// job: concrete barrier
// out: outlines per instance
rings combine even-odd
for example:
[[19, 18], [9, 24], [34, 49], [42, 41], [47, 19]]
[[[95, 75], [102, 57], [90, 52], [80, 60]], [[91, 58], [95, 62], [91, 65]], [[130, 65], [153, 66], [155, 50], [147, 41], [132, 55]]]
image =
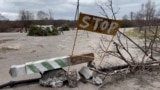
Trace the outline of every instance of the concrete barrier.
[[41, 72], [42, 73], [45, 71], [56, 69], [66, 67], [70, 65], [74, 65], [83, 63], [88, 62], [94, 60], [94, 54], [92, 53], [87, 53], [89, 54], [85, 54], [69, 57], [71, 56], [66, 56], [53, 58], [42, 60], [32, 62], [28, 62], [24, 64], [20, 65], [12, 65], [9, 72], [12, 77], [17, 77], [17, 76], [30, 74], [39, 73]]

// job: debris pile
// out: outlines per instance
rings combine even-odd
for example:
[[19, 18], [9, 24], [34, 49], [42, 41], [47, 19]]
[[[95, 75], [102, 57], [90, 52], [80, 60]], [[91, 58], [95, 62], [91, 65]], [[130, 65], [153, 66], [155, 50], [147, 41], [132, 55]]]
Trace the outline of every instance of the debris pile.
[[78, 86], [78, 83], [80, 79], [80, 77], [77, 71], [75, 70], [68, 72], [68, 76], [67, 74], [68, 80], [68, 86], [72, 88], [74, 88]]
[[90, 70], [89, 67], [84, 67], [86, 66], [82, 67], [80, 71], [79, 70], [80, 75], [84, 77], [86, 79], [90, 79], [93, 75], [93, 71]]
[[[47, 71], [43, 73], [41, 79], [40, 77], [39, 84], [42, 86], [47, 87], [51, 87], [56, 88], [61, 87], [65, 85], [67, 85], [72, 88], [73, 88], [77, 87], [79, 82], [82, 81], [82, 82], [85, 81], [86, 83], [89, 82], [95, 85], [101, 85], [103, 81], [102, 82], [102, 78], [101, 78], [95, 74], [94, 75], [94, 71], [90, 70], [91, 67], [87, 67], [88, 66], [83, 66], [80, 70], [79, 72], [76, 70], [71, 71], [67, 72], [66, 71], [62, 69], [58, 69]], [[92, 69], [93, 68], [96, 68], [94, 67], [96, 66], [93, 66], [92, 64]], [[89, 62], [89, 64], [93, 63], [95, 62]], [[91, 65], [87, 65], [90, 66]]]
[[[154, 69], [159, 68], [159, 61], [150, 62], [142, 64], [138, 64], [130, 66], [128, 64], [124, 65], [109, 67], [104, 68], [100, 68], [96, 67], [95, 62], [93, 62], [94, 58], [94, 54], [92, 53], [87, 53], [89, 54], [84, 54], [70, 57], [70, 56], [61, 57], [48, 59], [49, 60], [42, 60], [24, 64], [20, 65], [15, 65], [11, 66], [10, 73], [12, 77], [14, 77], [22, 75], [26, 75], [30, 74], [39, 73], [41, 74], [41, 78], [39, 78], [32, 80], [14, 81], [1, 85], [0, 84], [0, 89], [5, 88], [3, 87], [14, 86], [20, 84], [35, 82], [39, 82], [40, 85], [46, 87], [61, 88], [59, 87], [67, 86], [72, 88], [76, 88], [80, 82], [85, 83], [90, 83], [97, 86], [101, 87], [106, 81], [106, 79], [108, 79], [107, 81], [111, 81], [113, 80], [108, 78], [108, 76], [113, 76], [117, 77], [115, 79], [116, 81], [124, 75], [130, 72], [136, 72], [134, 71], [145, 69], [150, 70]], [[70, 70], [66, 71], [62, 68], [69, 65], [73, 65], [80, 64], [83, 63], [89, 63], [85, 66], [81, 67], [82, 68], [78, 71], [76, 70], [68, 71]], [[118, 75], [120, 76], [116, 76], [116, 74]], [[68, 63], [71, 62], [70, 64]]]

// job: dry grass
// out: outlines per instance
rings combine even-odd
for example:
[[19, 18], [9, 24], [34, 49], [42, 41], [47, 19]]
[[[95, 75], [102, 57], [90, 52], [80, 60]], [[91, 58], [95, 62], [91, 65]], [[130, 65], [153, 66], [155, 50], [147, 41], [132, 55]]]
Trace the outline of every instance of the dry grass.
[[[133, 29], [135, 30], [123, 32], [128, 36], [131, 37], [133, 37], [142, 38], [140, 39], [144, 38], [144, 30], [141, 31], [143, 32], [138, 32], [138, 29]], [[155, 29], [152, 29], [152, 32], [148, 30], [147, 31], [147, 37], [146, 35], [147, 39], [152, 39], [154, 36], [153, 32], [157, 32], [156, 31]], [[160, 34], [160, 30], [158, 30], [158, 35], [157, 33], [158, 37]]]
[[131, 30], [133, 31], [128, 31], [124, 32], [127, 36], [131, 37], [135, 37], [140, 38], [143, 36], [141, 32], [140, 34], [137, 30]]

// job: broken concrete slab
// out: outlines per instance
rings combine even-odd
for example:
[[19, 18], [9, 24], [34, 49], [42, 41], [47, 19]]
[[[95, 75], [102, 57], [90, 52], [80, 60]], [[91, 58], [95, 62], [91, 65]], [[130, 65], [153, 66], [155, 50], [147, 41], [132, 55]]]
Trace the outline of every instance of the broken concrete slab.
[[79, 72], [81, 76], [82, 75], [85, 79], [90, 79], [93, 75], [93, 71], [88, 68], [90, 67], [83, 66]]

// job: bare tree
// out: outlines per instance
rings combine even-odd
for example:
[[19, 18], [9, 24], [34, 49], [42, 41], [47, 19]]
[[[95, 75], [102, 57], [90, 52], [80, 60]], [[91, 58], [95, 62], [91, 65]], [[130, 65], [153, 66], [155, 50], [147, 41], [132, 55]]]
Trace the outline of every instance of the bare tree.
[[148, 2], [144, 4], [141, 5], [141, 9], [137, 12], [136, 17], [136, 21], [138, 22], [136, 22], [139, 27], [140, 27], [139, 31], [141, 31], [142, 27], [145, 26], [149, 26], [149, 31], [151, 28], [150, 27], [152, 23], [152, 21], [155, 17], [154, 18], [156, 10], [155, 9], [155, 3], [153, 2], [150, 1], [152, 0], [148, 0]]
[[133, 21], [134, 16], [134, 12], [130, 12], [130, 20]]
[[42, 20], [48, 20], [49, 19], [49, 15], [45, 12], [41, 10], [37, 12], [37, 19]]
[[137, 14], [135, 16], [136, 26], [140, 27], [139, 28], [138, 31], [141, 32], [143, 27], [145, 24], [144, 22], [145, 18], [144, 5], [143, 3], [141, 6], [141, 8], [138, 12], [134, 13]]
[[19, 20], [21, 20], [22, 24], [22, 30], [24, 27], [25, 31], [26, 33], [28, 30], [29, 25], [30, 27], [31, 21], [32, 20], [34, 19], [34, 14], [27, 10], [21, 10], [19, 13]]
[[0, 15], [0, 32], [7, 32], [9, 30], [10, 26], [8, 24], [9, 20], [4, 16], [1, 14]]
[[[101, 10], [100, 13], [104, 16], [108, 18], [109, 18], [110, 14], [109, 16], [107, 12], [110, 12], [112, 14], [111, 17], [111, 18], [116, 19], [116, 14], [119, 12], [120, 8], [114, 7], [113, 4], [113, 0], [106, 0], [106, 2], [102, 2], [101, 0], [97, 0], [97, 5], [100, 9]], [[117, 10], [114, 9], [117, 8]]]
[[[149, 43], [148, 40], [147, 33], [143, 32], [142, 34], [144, 34], [144, 39], [141, 40], [144, 40], [144, 45], [143, 47], [143, 42], [141, 43], [138, 41], [129, 37], [122, 32], [120, 30], [119, 33], [117, 35], [117, 40], [112, 41], [114, 42], [114, 44], [115, 50], [108, 51], [104, 51], [106, 50], [105, 45], [106, 40], [103, 39], [105, 38], [101, 38], [101, 42], [99, 46], [99, 50], [97, 50], [101, 53], [104, 53], [105, 55], [109, 54], [108, 55], [114, 56], [122, 60], [127, 64], [132, 67], [136, 67], [137, 65], [142, 64], [142, 65], [146, 63], [146, 61], [145, 57], [148, 57], [150, 60], [157, 61], [157, 60], [158, 59], [153, 56], [154, 52], [153, 48], [155, 47], [156, 39], [158, 37], [157, 33], [159, 29], [158, 28], [158, 21], [154, 21], [156, 24], [155, 31], [151, 30], [152, 34], [152, 37], [153, 38], [149, 39]], [[142, 4], [141, 8], [139, 12], [137, 12], [136, 19], [137, 19], [140, 24], [141, 22], [142, 27], [146, 25], [147, 22], [150, 27], [151, 23], [151, 21], [152, 23], [155, 16], [155, 9], [154, 4], [150, 4], [153, 2], [149, 1], [145, 4]], [[98, 5], [102, 11], [103, 12], [105, 12], [101, 15], [109, 16], [105, 9], [106, 8], [108, 8], [112, 13], [112, 18], [113, 16], [115, 20], [116, 18], [117, 11], [114, 11], [112, 0], [107, 0], [107, 4], [105, 8], [103, 8], [102, 6], [104, 5]], [[136, 50], [142, 53], [138, 56], [141, 56], [141, 59], [137, 59], [138, 55], [132, 53], [129, 47], [128, 43], [131, 43], [135, 45], [133, 46], [137, 48], [133, 50]], [[146, 30], [150, 30], [149, 28], [145, 28]], [[141, 63], [138, 62], [141, 60]]]
[[0, 15], [0, 20], [7, 20], [7, 18], [1, 14]]
[[[150, 0], [147, 0], [149, 1], [145, 4], [145, 8], [144, 8], [146, 20], [150, 21], [153, 20], [153, 19], [155, 15], [155, 10], [156, 12], [155, 7], [155, 3]], [[151, 24], [150, 22], [149, 25]]]
[[[153, 46], [155, 42], [156, 36], [157, 38], [157, 33], [156, 33], [158, 30], [158, 22], [155, 18], [159, 19], [158, 18], [156, 15], [155, 4], [155, 3], [150, 0], [148, 0], [148, 2], [144, 4], [142, 4], [142, 7], [140, 11], [136, 13], [138, 14], [135, 16], [140, 18], [137, 18], [137, 22], [140, 26], [140, 31], [144, 31], [140, 33], [143, 33], [144, 35], [144, 49], [147, 53], [148, 52], [150, 51], [151, 53], [151, 57], [154, 57], [152, 56], [153, 54]], [[141, 17], [141, 22], [139, 21], [140, 19]], [[153, 27], [154, 26], [156, 27]]]
[[53, 13], [51, 9], [49, 9], [49, 20], [54, 20], [53, 15]]
[[1, 21], [0, 19], [0, 32], [9, 32], [9, 28], [12, 26], [9, 26], [9, 21], [7, 20], [3, 20]]

